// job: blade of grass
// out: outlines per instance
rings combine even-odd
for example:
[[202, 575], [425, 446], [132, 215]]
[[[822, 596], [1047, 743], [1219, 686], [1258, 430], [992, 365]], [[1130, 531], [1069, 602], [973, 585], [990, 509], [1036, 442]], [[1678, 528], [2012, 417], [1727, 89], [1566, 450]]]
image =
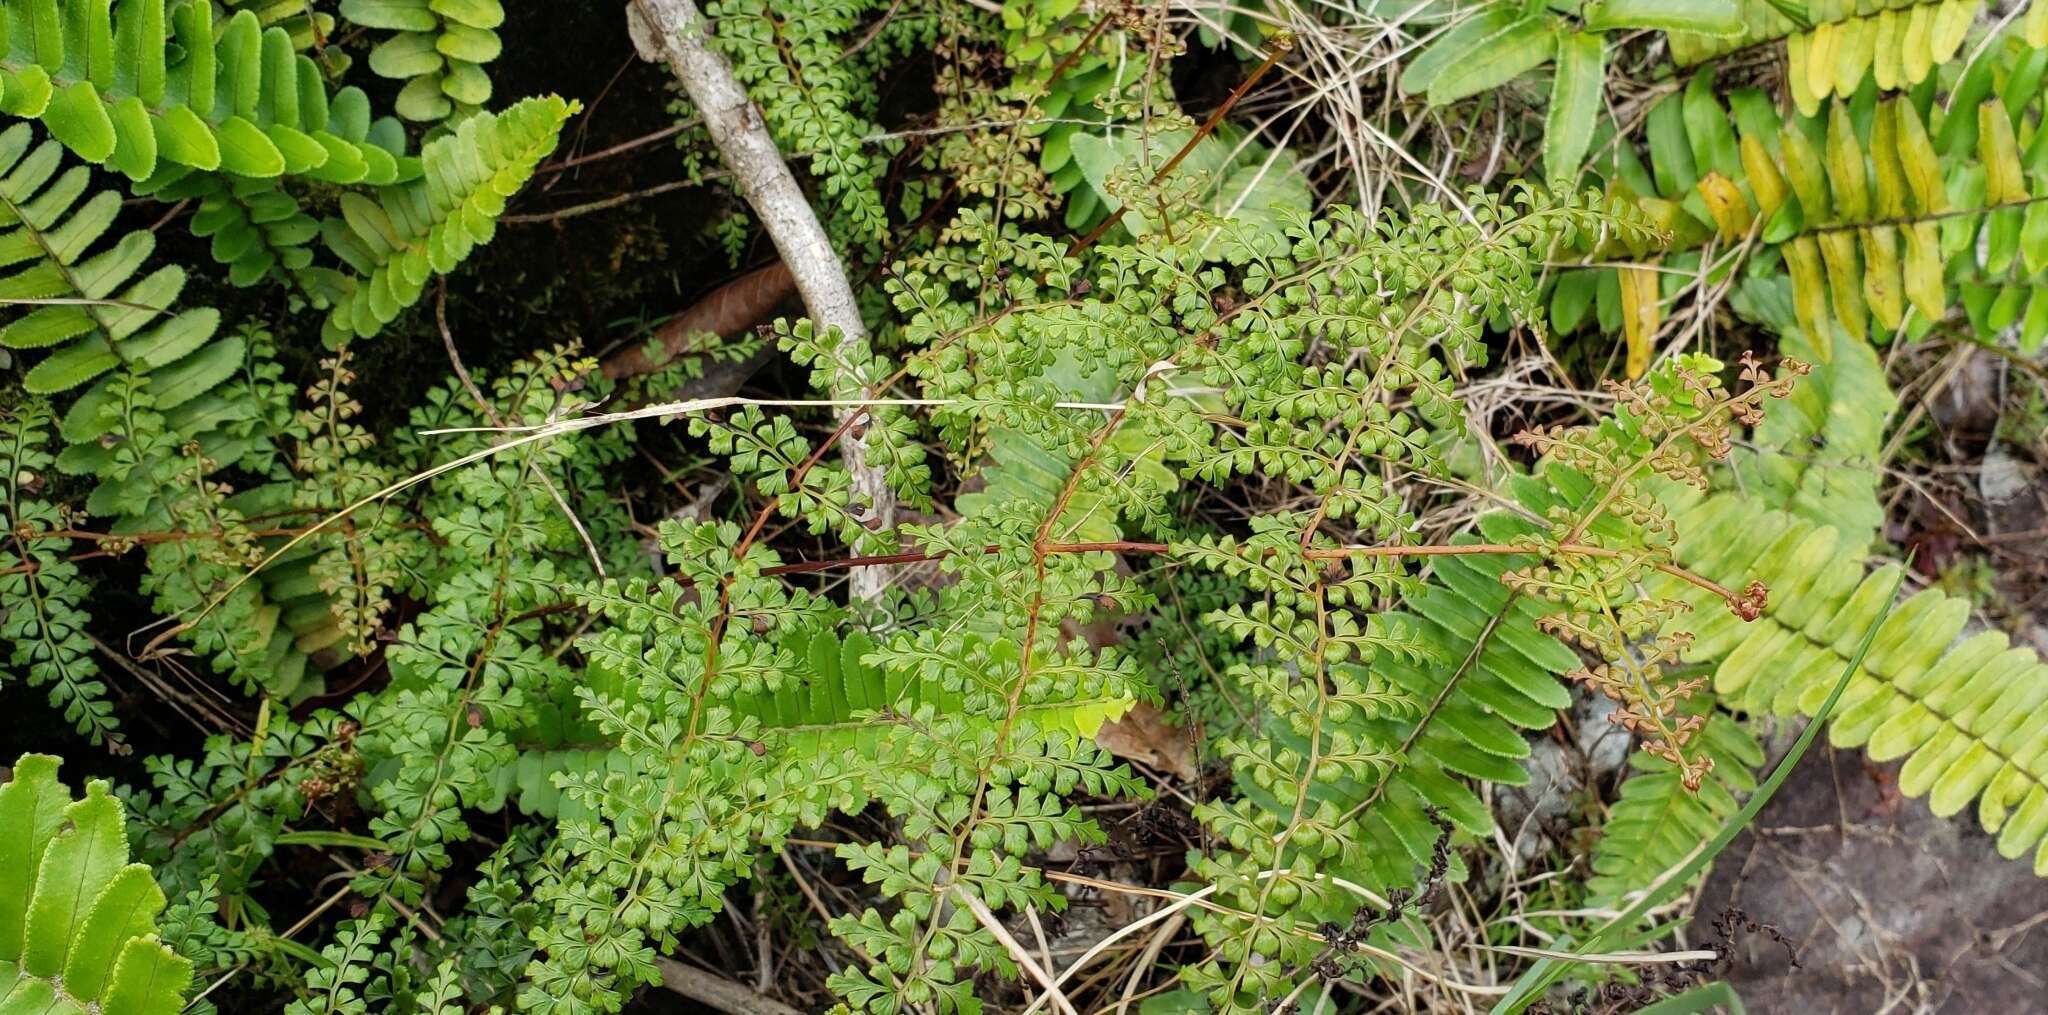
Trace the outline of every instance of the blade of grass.
[[[1634, 926], [1643, 915], [1678, 892], [1755, 819], [1812, 744], [1852, 678], [1859, 669], [1875, 637], [1895, 603], [1898, 583], [1895, 579], [1891, 595], [1862, 638], [1832, 690], [1800, 736], [1739, 813], [1728, 818], [1717, 835], [1693, 854], [1686, 862], [1655, 881], [1627, 910], [1606, 922], [1588, 938], [1572, 947], [1573, 954], [1588, 954], [1606, 949], [1612, 936]], [[1544, 959], [1531, 966], [1515, 982], [1512, 990], [1491, 1009], [1492, 1015], [1512, 1015], [1535, 1001], [1576, 963], [1565, 960]]]

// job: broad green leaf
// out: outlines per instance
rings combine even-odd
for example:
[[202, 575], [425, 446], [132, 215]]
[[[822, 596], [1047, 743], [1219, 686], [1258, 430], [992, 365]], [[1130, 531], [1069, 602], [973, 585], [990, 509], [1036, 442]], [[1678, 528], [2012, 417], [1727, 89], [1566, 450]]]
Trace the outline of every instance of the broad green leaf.
[[142, 336], [119, 344], [123, 356], [146, 369], [156, 370], [178, 361], [202, 345], [217, 331], [220, 317], [219, 310], [209, 307], [196, 307], [185, 310]]
[[156, 171], [158, 149], [154, 123], [141, 99], [131, 95], [109, 107], [110, 118], [117, 139], [112, 156], [112, 166], [134, 181], [146, 180]]
[[201, 170], [212, 170], [221, 167], [222, 154], [220, 146], [211, 130], [192, 110], [182, 106], [171, 106], [152, 120], [158, 151], [163, 158], [171, 162]]
[[42, 116], [50, 103], [54, 88], [48, 73], [40, 66], [30, 65], [13, 72], [0, 70], [0, 110], [24, 118], [32, 118]]
[[283, 174], [285, 167], [284, 157], [273, 142], [251, 122], [239, 116], [234, 116], [221, 123], [218, 130], [221, 169], [241, 175], [255, 177], [271, 177]]
[[166, 53], [161, 41], [167, 39], [164, 0], [141, 0], [121, 4], [115, 42], [114, 60], [123, 86], [147, 108], [162, 104], [166, 83]]
[[183, 1009], [183, 993], [192, 980], [192, 964], [152, 936], [131, 939], [119, 954], [102, 1007], [104, 1012], [120, 1012], [126, 1015], [177, 1015]]
[[1740, 35], [1744, 27], [1742, 4], [1737, 0], [1591, 0], [1580, 10], [1589, 31], [1616, 29], [1646, 28], [1688, 32], [1717, 37], [1732, 37]]
[[63, 981], [67, 994], [85, 1000], [98, 1000], [124, 944], [130, 939], [152, 932], [155, 918], [167, 902], [146, 864], [133, 863], [122, 868], [92, 904], [64, 968]]
[[1605, 50], [1603, 38], [1594, 32], [1572, 32], [1559, 36], [1553, 89], [1546, 117], [1543, 157], [1546, 178], [1554, 190], [1571, 187], [1580, 173], [1601, 110], [1605, 79]]
[[1442, 105], [1501, 85], [1550, 59], [1556, 53], [1558, 42], [1558, 22], [1553, 16], [1540, 15], [1520, 20], [1485, 38], [1470, 52], [1435, 76], [1426, 91], [1431, 105]]
[[394, 109], [405, 119], [422, 122], [438, 120], [446, 117], [453, 111], [453, 107], [440, 85], [440, 79], [435, 76], [415, 77], [402, 89], [394, 104]]
[[440, 21], [424, 0], [343, 0], [339, 9], [341, 16], [351, 22], [365, 27], [394, 30], [432, 32], [440, 27]]
[[231, 335], [212, 343], [164, 368], [152, 372], [149, 379], [149, 389], [156, 398], [161, 409], [168, 410], [202, 394], [223, 382], [241, 368], [245, 360], [245, 344], [239, 336]]
[[1426, 48], [1406, 65], [1399, 81], [1400, 89], [1407, 94], [1422, 94], [1429, 90], [1439, 76], [1466, 59], [1491, 38], [1515, 26], [1522, 19], [1512, 4], [1498, 4], [1487, 8], [1476, 16], [1466, 19], [1432, 40]]
[[254, 12], [245, 9], [233, 13], [221, 34], [216, 51], [220, 70], [220, 90], [227, 104], [227, 111], [233, 116], [248, 119], [257, 118], [262, 96], [262, 30]]
[[278, 123], [264, 129], [265, 136], [270, 140], [282, 157], [285, 172], [295, 174], [306, 173], [323, 165], [330, 157], [327, 149], [307, 134]]
[[70, 795], [57, 777], [60, 760], [50, 755], [25, 754], [15, 763], [12, 779], [0, 787], [0, 961], [17, 961], [22, 952], [29, 902], [48, 840], [55, 835]]
[[440, 80], [440, 86], [443, 93], [458, 103], [474, 106], [482, 106], [490, 100], [492, 93], [491, 77], [478, 65], [464, 60], [450, 58], [447, 67]]
[[1652, 170], [1658, 195], [1673, 199], [1690, 193], [1697, 183], [1698, 172], [1686, 132], [1682, 98], [1674, 93], [1662, 99], [1650, 110], [1646, 123], [1646, 133], [1649, 143]]
[[117, 139], [113, 122], [98, 92], [89, 81], [78, 81], [56, 94], [43, 114], [43, 120], [52, 135], [87, 161], [95, 163], [104, 162], [114, 151]]
[[1553, 288], [1550, 309], [1551, 328], [1561, 334], [1576, 331], [1592, 307], [1598, 285], [1598, 272], [1593, 270], [1573, 270], [1560, 273]]
[[435, 47], [435, 35], [424, 32], [407, 32], [393, 36], [374, 47], [369, 56], [370, 68], [380, 76], [397, 79], [413, 78], [439, 70], [445, 65], [445, 58]]
[[490, 29], [499, 27], [506, 17], [499, 0], [430, 0], [429, 6], [432, 11], [455, 22], [475, 28]]
[[47, 357], [30, 369], [23, 379], [24, 388], [36, 394], [53, 394], [71, 389], [87, 382], [118, 365], [118, 360], [100, 336], [94, 335], [87, 340], [67, 347]]
[[503, 46], [497, 34], [489, 29], [471, 28], [460, 24], [450, 23], [444, 27], [435, 44], [436, 49], [445, 56], [478, 64], [487, 63], [498, 58]]
[[88, 784], [86, 797], [65, 807], [65, 826], [47, 845], [29, 909], [22, 962], [23, 969], [36, 976], [58, 976], [95, 899], [127, 862], [127, 844], [121, 805], [103, 781]]
[[1713, 72], [1711, 68], [1698, 71], [1689, 82], [1680, 99], [1681, 116], [1696, 169], [1699, 173], [1718, 172], [1731, 178], [1739, 178], [1741, 171], [1739, 147], [1726, 111], [1715, 93]]

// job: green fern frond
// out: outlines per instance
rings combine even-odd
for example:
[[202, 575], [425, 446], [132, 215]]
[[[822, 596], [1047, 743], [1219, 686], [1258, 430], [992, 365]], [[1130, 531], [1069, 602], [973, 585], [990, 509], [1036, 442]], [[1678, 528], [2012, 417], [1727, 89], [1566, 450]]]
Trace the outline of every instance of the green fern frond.
[[339, 10], [344, 18], [360, 26], [394, 32], [370, 50], [369, 65], [378, 76], [406, 82], [393, 107], [400, 116], [418, 123], [468, 117], [490, 100], [493, 86], [483, 65], [495, 60], [503, 48], [496, 31], [506, 17], [498, 0], [343, 0]]
[[244, 368], [250, 351], [241, 334], [218, 335], [220, 314], [209, 306], [172, 310], [188, 279], [184, 268], [172, 263], [144, 272], [157, 243], [152, 231], [136, 230], [104, 243], [123, 202], [117, 192], [89, 190], [91, 173], [84, 165], [65, 166], [63, 148], [54, 141], [37, 142], [29, 124], [15, 124], [0, 133], [0, 266], [11, 273], [0, 279], [0, 299], [19, 301], [33, 308], [6, 316], [0, 330], [0, 347], [45, 351], [22, 378], [29, 392], [58, 394], [96, 381], [66, 411], [61, 429], [66, 446], [56, 463], [66, 473], [96, 476], [103, 480], [87, 506], [99, 514], [121, 514], [114, 504], [147, 501], [153, 477], [115, 475], [113, 449], [99, 439], [120, 427], [114, 381], [127, 374], [142, 380], [142, 391], [170, 429], [223, 465], [242, 455], [235, 427], [254, 415], [242, 387], [230, 383]]
[[250, 177], [302, 176], [333, 183], [390, 184], [413, 175], [417, 167], [403, 155], [403, 132], [372, 127], [365, 95], [353, 87], [329, 97], [325, 77], [312, 59], [299, 53], [284, 27], [264, 28], [255, 12], [240, 9], [217, 29], [211, 2], [173, 4], [163, 0], [123, 0], [115, 12], [113, 0], [8, 0], [0, 27], [0, 112], [43, 121], [53, 136], [88, 162], [110, 165], [137, 182], [162, 171], [220, 170]]
[[879, 6], [871, 0], [800, 0], [772, 4], [763, 0], [713, 0], [704, 11], [716, 28], [714, 44], [732, 63], [735, 75], [758, 102], [768, 129], [785, 150], [801, 150], [809, 156], [811, 172], [821, 180], [821, 209], [831, 229], [848, 242], [870, 244], [881, 241], [889, 226], [880, 183], [889, 165], [886, 153], [896, 142], [878, 142], [865, 136], [876, 130], [864, 117], [862, 90], [841, 41], [867, 9]]
[[581, 105], [554, 96], [526, 99], [498, 113], [477, 113], [422, 150], [422, 177], [401, 186], [382, 188], [373, 199], [349, 192], [341, 198], [342, 218], [327, 221], [323, 232], [328, 246], [359, 274], [341, 282], [325, 329], [329, 342], [337, 345], [351, 337], [371, 337], [418, 299], [431, 276], [452, 271], [476, 246], [489, 242], [508, 199], [524, 185], [542, 160], [554, 151], [563, 124]]
[[[1669, 298], [1698, 263], [1698, 250], [1714, 239], [1731, 246], [1758, 235], [1764, 243], [1744, 267], [1752, 276], [1790, 275], [1796, 319], [1823, 362], [1833, 356], [1837, 329], [1858, 341], [1903, 331], [1917, 337], [1959, 300], [1980, 332], [1989, 335], [2021, 322], [2023, 348], [2035, 348], [2048, 334], [2048, 287], [2037, 284], [2048, 265], [2048, 193], [2028, 167], [2038, 165], [2048, 143], [2031, 122], [2047, 53], [2003, 37], [1959, 81], [1951, 111], [1904, 96], [1869, 104], [1834, 101], [1822, 115], [1780, 117], [1762, 92], [1738, 89], [1722, 103], [1707, 71], [1651, 109], [1648, 120], [1649, 161], [1646, 167], [1625, 144], [1603, 170], [1611, 193], [1633, 195], [1671, 235], [1669, 267], [1681, 269], [1636, 297], [1599, 275], [1600, 318], [1606, 326], [1645, 311], [1653, 327], [1660, 313], [1651, 300]], [[1553, 301], [1554, 321], [1566, 305], [1582, 316], [1590, 283], [1573, 282], [1569, 304]]]
[[45, 448], [52, 419], [46, 406], [33, 402], [14, 408], [8, 418], [0, 419], [0, 474], [9, 478], [0, 516], [6, 537], [0, 544], [0, 638], [12, 644], [7, 658], [31, 686], [48, 685], [51, 705], [63, 708], [67, 719], [96, 742], [118, 742], [115, 720], [86, 629], [89, 618], [83, 607], [89, 588], [75, 563], [65, 558], [72, 540], [47, 538], [47, 533], [68, 527], [59, 508], [31, 494], [48, 481], [47, 471], [55, 462]]
[[[790, 751], [799, 754], [840, 754], [850, 751], [873, 757], [893, 722], [916, 722], [921, 715], [963, 715], [964, 694], [909, 671], [885, 668], [872, 662], [879, 645], [864, 632], [854, 631], [843, 639], [828, 629], [804, 636], [793, 637], [787, 644], [797, 659], [803, 683], [785, 683], [773, 693], [762, 691], [736, 696], [733, 705], [736, 714], [756, 719]], [[1119, 719], [1136, 701], [1130, 695], [1081, 693], [1065, 699], [1021, 706], [1017, 715], [1040, 729], [1091, 739], [1103, 723]]]
[[0, 285], [0, 299], [77, 301], [37, 307], [9, 321], [0, 333], [0, 344], [13, 349], [51, 349], [23, 378], [24, 388], [37, 394], [70, 391], [123, 364], [151, 373], [159, 404], [167, 410], [204, 393], [241, 363], [241, 352], [232, 339], [214, 343], [219, 313], [207, 307], [164, 316], [186, 283], [184, 269], [171, 264], [136, 279], [154, 248], [154, 235], [144, 230], [126, 234], [110, 247], [94, 251], [118, 214], [122, 198], [110, 190], [87, 195], [91, 173], [84, 165], [63, 170], [62, 148], [52, 140], [34, 145], [34, 130], [18, 123], [0, 135], [0, 222], [10, 228], [0, 236], [0, 266], [15, 269]]
[[1668, 34], [1672, 59], [1683, 68], [1762, 43], [1784, 38], [1787, 62], [1786, 83], [1799, 109], [1810, 116], [1832, 95], [1850, 98], [1866, 75], [1874, 72], [1879, 89], [1887, 91], [1918, 85], [1935, 69], [1955, 57], [1982, 8], [1982, 0], [1813, 0], [1802, 5], [1804, 20], [1793, 20], [1783, 0], [1740, 0], [1740, 32], [1713, 34], [1677, 31]]
[[[1272, 760], [1285, 767], [1351, 743], [1384, 745], [1399, 752], [1371, 770], [1317, 773], [1302, 813], [1276, 795], [1272, 779], [1239, 761], [1238, 801], [1205, 805], [1197, 812], [1230, 846], [1200, 860], [1197, 871], [1220, 886], [1216, 899], [1231, 911], [1273, 915], [1280, 911], [1346, 924], [1362, 901], [1314, 874], [1337, 876], [1382, 893], [1413, 890], [1432, 864], [1438, 834], [1431, 815], [1438, 812], [1457, 831], [1480, 838], [1493, 834], [1493, 816], [1471, 783], [1527, 783], [1527, 731], [1548, 729], [1572, 699], [1559, 676], [1580, 662], [1573, 650], [1537, 627], [1543, 604], [1510, 591], [1501, 576], [1536, 559], [1490, 555], [1440, 558], [1429, 581], [1405, 590], [1402, 609], [1387, 622], [1429, 653], [1382, 652], [1370, 666], [1407, 705], [1327, 714], [1321, 724], [1322, 751], [1278, 715], [1258, 732], [1277, 749]], [[1225, 912], [1194, 914], [1193, 923], [1227, 960], [1183, 969], [1184, 981], [1217, 997], [1233, 964], [1244, 991], [1284, 994], [1318, 946], [1312, 941], [1272, 941], [1266, 951], [1255, 924]], [[1488, 540], [1504, 542], [1535, 531], [1532, 522], [1497, 512], [1479, 521]], [[1453, 855], [1447, 877], [1463, 879], [1464, 863]], [[1255, 875], [1272, 869], [1295, 873], [1262, 879]], [[1278, 960], [1254, 964], [1249, 952]]]
[[134, 188], [136, 194], [168, 202], [196, 201], [189, 227], [194, 235], [210, 240], [209, 250], [216, 261], [227, 267], [228, 281], [237, 286], [251, 286], [267, 279], [289, 282], [311, 301], [318, 282], [311, 270], [314, 255], [309, 243], [320, 235], [320, 222], [304, 212], [298, 199], [273, 178], [256, 178], [225, 174], [192, 173], [181, 176], [160, 175]]
[[11, 780], [0, 786], [0, 994], [10, 1012], [103, 1012], [131, 1015], [176, 1015], [183, 1007], [182, 995], [192, 976], [192, 964], [158, 940], [156, 918], [167, 901], [144, 863], [129, 863], [124, 808], [104, 780], [88, 782], [84, 798], [75, 800], [57, 778], [58, 758], [28, 753], [15, 762]]
[[[792, 655], [791, 679], [774, 690], [739, 694], [730, 703], [736, 718], [756, 722], [764, 752], [789, 757], [858, 757], [872, 764], [881, 758], [886, 742], [899, 734], [902, 724], [917, 724], [935, 715], [968, 716], [970, 730], [992, 733], [995, 724], [965, 712], [963, 693], [913, 671], [886, 669], [868, 661], [879, 645], [860, 630], [842, 637], [828, 628], [784, 638], [782, 647]], [[545, 746], [602, 739], [595, 725], [571, 712], [554, 711], [560, 718], [533, 733], [543, 746], [522, 750], [517, 766], [499, 774], [499, 785], [522, 811], [570, 820], [588, 813], [580, 803], [560, 792], [560, 785], [609, 774], [638, 775], [634, 756], [609, 746]], [[1130, 695], [1080, 694], [1064, 700], [1023, 706], [1017, 715], [1039, 728], [1085, 739], [1092, 738], [1103, 723], [1117, 720], [1136, 703]], [[620, 683], [604, 692], [616, 696], [630, 692]]]
[[[964, 516], [976, 516], [1026, 505], [1048, 511], [1063, 491], [1076, 463], [1076, 457], [1017, 427], [993, 427], [987, 435], [987, 463], [981, 468], [982, 489], [956, 497], [956, 509]], [[1051, 538], [1063, 542], [1103, 542], [1121, 538], [1117, 507], [1125, 491], [1083, 484], [1072, 492]], [[1131, 468], [1136, 478], [1125, 486], [1148, 486], [1170, 491], [1178, 487], [1180, 479], [1164, 462], [1163, 448], [1138, 429], [1120, 431], [1109, 438], [1113, 448], [1131, 456]], [[1092, 402], [1112, 397], [1111, 377], [1105, 372], [1086, 373], [1070, 354], [1061, 356], [1040, 378], [1061, 392], [1061, 397]]]
[[1726, 472], [1716, 478], [1719, 486], [1816, 523], [1834, 525], [1843, 535], [1845, 553], [1868, 545], [1877, 535], [1884, 519], [1878, 493], [1885, 424], [1898, 404], [1874, 348], [1861, 343], [1845, 343], [1835, 349], [1833, 359], [1823, 359], [1794, 321], [1790, 282], [1782, 277], [1748, 280], [1735, 291], [1730, 303], [1743, 315], [1777, 332], [1781, 356], [1812, 365], [1789, 396], [1771, 408], [1748, 442], [1731, 453]]
[[1679, 770], [1668, 760], [1642, 752], [1631, 753], [1632, 774], [1621, 783], [1619, 799], [1612, 805], [1594, 848], [1586, 900], [1592, 906], [1608, 906], [1640, 890], [1683, 861], [1702, 842], [1712, 838], [1727, 818], [1741, 808], [1744, 797], [1756, 788], [1756, 771], [1766, 758], [1761, 747], [1737, 719], [1723, 712], [1710, 715], [1697, 740], [1702, 752], [1715, 763], [1697, 792], [1684, 787]]
[[[2002, 632], [1984, 631], [1958, 641], [1971, 612], [1969, 602], [1928, 588], [1893, 609], [1829, 723], [1830, 741], [1839, 747], [1865, 746], [1876, 761], [1907, 758], [1898, 786], [1907, 796], [1928, 796], [1935, 814], [1949, 816], [1976, 799], [1984, 830], [1997, 836], [2000, 855], [2014, 859], [2035, 848], [2035, 872], [2048, 877], [2048, 727], [2034, 720], [2048, 696], [2048, 666], [2030, 649], [2014, 646]], [[1676, 550], [1681, 564], [1717, 580], [1734, 576], [1766, 582], [1772, 600], [1762, 619], [1747, 625], [1715, 608], [1703, 613], [1688, 658], [1717, 661], [1713, 688], [1730, 706], [1782, 715], [1811, 713], [1825, 697], [1901, 569], [1893, 563], [1865, 575], [1860, 553], [1844, 551], [1838, 530], [1778, 511], [1759, 513], [1753, 503], [1723, 494], [1680, 510], [1685, 533]], [[1689, 585], [1672, 593], [1697, 603], [1705, 595]]]

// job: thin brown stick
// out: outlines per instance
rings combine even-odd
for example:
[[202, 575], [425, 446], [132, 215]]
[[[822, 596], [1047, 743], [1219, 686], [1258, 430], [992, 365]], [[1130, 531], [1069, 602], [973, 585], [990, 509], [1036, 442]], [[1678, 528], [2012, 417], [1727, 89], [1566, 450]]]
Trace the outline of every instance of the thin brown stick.
[[679, 134], [700, 124], [700, 120], [693, 118], [600, 150], [539, 167], [536, 174], [557, 173], [582, 165], [608, 158]]
[[655, 961], [661, 976], [663, 986], [669, 990], [727, 1015], [801, 1015], [796, 1009], [715, 974], [667, 957], [657, 957]]
[[706, 173], [703, 179], [691, 179], [671, 181], [641, 190], [617, 195], [549, 212], [500, 216], [500, 224], [517, 225], [549, 223], [607, 210], [677, 190], [700, 185], [706, 179], [722, 177], [724, 173]]
[[[1293, 46], [1292, 36], [1282, 34], [1271, 41], [1271, 50], [1265, 60], [1228, 95], [1225, 100], [1200, 126], [1195, 133], [1153, 176], [1147, 187], [1156, 186], [1175, 170], [1201, 141], [1212, 133], [1224, 117]], [[1095, 243], [1107, 230], [1117, 224], [1131, 205], [1124, 201], [1120, 206], [1087, 234], [1070, 245], [1066, 255], [1071, 257]]]

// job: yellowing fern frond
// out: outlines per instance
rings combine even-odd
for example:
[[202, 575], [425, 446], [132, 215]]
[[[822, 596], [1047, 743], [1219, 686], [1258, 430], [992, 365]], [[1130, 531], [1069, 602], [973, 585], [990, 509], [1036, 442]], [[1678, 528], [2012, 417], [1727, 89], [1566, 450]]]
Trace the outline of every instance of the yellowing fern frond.
[[[1866, 746], [1873, 760], [1907, 759], [1898, 786], [1909, 797], [1927, 796], [1936, 815], [1951, 815], [1976, 799], [1982, 826], [1997, 837], [2000, 855], [2015, 859], [2034, 849], [2036, 873], [2048, 877], [2048, 723], [2040, 722], [2040, 709], [2048, 700], [2048, 666], [2031, 649], [2013, 646], [2002, 632], [1984, 631], [1958, 641], [1970, 616], [1970, 603], [1930, 588], [1909, 598], [1888, 616], [1829, 724], [1830, 741], [1840, 747]], [[1825, 698], [1899, 574], [1896, 563], [1865, 574], [1860, 553], [1841, 553], [1839, 532], [1777, 510], [1760, 514], [1753, 503], [1725, 495], [1705, 499], [1681, 511], [1680, 563], [1711, 577], [1750, 575], [1771, 585], [1772, 601], [1761, 620], [1747, 626], [1721, 614], [1693, 588], [1672, 590], [1704, 611], [1688, 656], [1718, 662], [1713, 687], [1730, 706], [1782, 715], [1812, 713]]]

